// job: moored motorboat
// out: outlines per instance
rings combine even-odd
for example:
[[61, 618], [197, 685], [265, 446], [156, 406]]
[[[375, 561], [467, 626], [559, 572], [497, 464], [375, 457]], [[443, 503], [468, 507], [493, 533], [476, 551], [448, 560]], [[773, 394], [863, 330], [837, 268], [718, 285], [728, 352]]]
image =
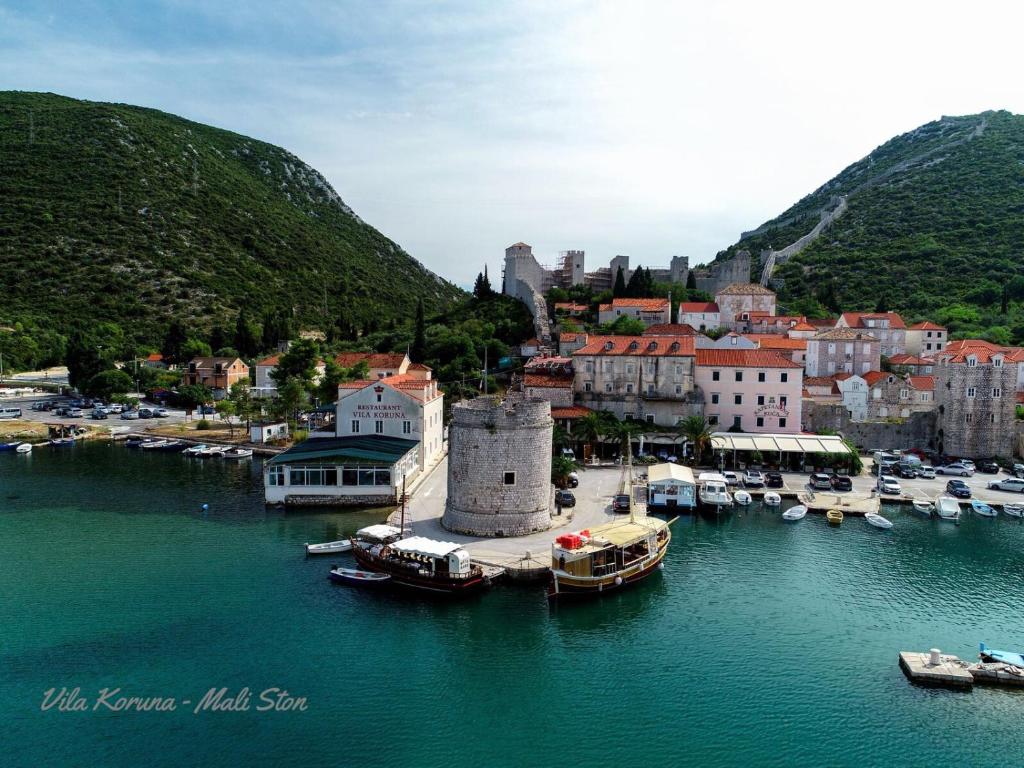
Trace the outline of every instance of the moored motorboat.
[[1007, 503], [1003, 505], [1003, 511], [1007, 516], [1019, 519], [1024, 518], [1024, 504]]
[[958, 522], [961, 515], [961, 511], [959, 503], [955, 498], [947, 496], [941, 496], [937, 499], [935, 513], [940, 519]]
[[141, 448], [142, 443], [148, 442], [146, 439], [140, 438], [129, 438], [124, 441], [125, 447], [134, 449]]
[[22, 446], [28, 446], [27, 451], [31, 451], [32, 447], [30, 443], [18, 442], [11, 442], [9, 443], [0, 444], [0, 452], [27, 452]]
[[194, 445], [187, 448], [182, 451], [183, 455], [193, 456], [197, 456], [201, 455], [204, 450], [208, 447], [206, 444], [197, 444], [199, 445]]
[[22, 454], [31, 453], [34, 447], [32, 443], [24, 442], [18, 444], [15, 450], [17, 454], [18, 453]]
[[935, 503], [926, 500], [914, 499], [912, 505], [916, 512], [929, 517], [935, 512]]
[[826, 518], [829, 525], [838, 526], [843, 522], [844, 516], [842, 511], [833, 509], [826, 512]]
[[142, 442], [139, 446], [140, 449], [145, 450], [156, 450], [160, 449], [168, 443], [168, 441], [164, 439], [150, 439]]
[[352, 549], [352, 544], [351, 539], [346, 539], [337, 541], [314, 544], [305, 543], [305, 550], [307, 555], [311, 555], [332, 554], [348, 552]]
[[752, 499], [751, 495], [747, 492], [743, 490], [734, 491], [733, 497], [736, 504], [743, 506], [749, 505], [751, 503]]
[[992, 518], [998, 516], [998, 511], [990, 505], [979, 500], [972, 500], [971, 505], [972, 511], [979, 516]]
[[763, 501], [764, 505], [769, 506], [779, 506], [781, 503], [781, 496], [774, 492], [766, 492], [763, 497]]
[[69, 447], [75, 444], [75, 437], [62, 437], [60, 438], [49, 439], [48, 444], [53, 447]]
[[782, 518], [787, 521], [798, 521], [803, 519], [807, 513], [807, 507], [803, 505], [797, 505], [784, 511], [782, 515]]
[[698, 500], [702, 508], [718, 513], [731, 507], [733, 503], [733, 499], [728, 490], [727, 480], [722, 474], [708, 472], [698, 475]]
[[865, 513], [865, 520], [871, 525], [880, 529], [890, 529], [893, 527], [893, 523], [886, 518], [876, 513]]
[[202, 458], [218, 457], [223, 455], [227, 449], [221, 446], [214, 445], [210, 445], [196, 455]]
[[225, 459], [242, 459], [251, 457], [253, 453], [252, 449], [238, 447], [225, 450], [221, 455]]
[[329, 578], [336, 583], [341, 583], [359, 586], [380, 586], [391, 581], [391, 576], [385, 573], [338, 567], [334, 567], [329, 573]]
[[1010, 664], [1024, 668], [1024, 654], [997, 650], [988, 648], [985, 643], [980, 643], [979, 646], [981, 660], [988, 663], [997, 662]]

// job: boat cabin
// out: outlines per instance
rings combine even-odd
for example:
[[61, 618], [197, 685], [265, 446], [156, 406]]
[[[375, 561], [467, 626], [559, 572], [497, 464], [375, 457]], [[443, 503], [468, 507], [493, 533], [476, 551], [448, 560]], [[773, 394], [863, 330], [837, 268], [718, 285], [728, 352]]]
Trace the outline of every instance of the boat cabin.
[[396, 541], [389, 546], [391, 553], [427, 569], [433, 575], [442, 575], [450, 577], [468, 577], [473, 573], [469, 554], [460, 544], [433, 540], [423, 537], [411, 537]]
[[397, 527], [384, 524], [375, 524], [358, 530], [354, 537], [359, 541], [369, 543], [386, 544], [396, 541], [401, 538], [402, 530]]
[[552, 546], [552, 568], [575, 577], [598, 577], [611, 575], [626, 570], [632, 565], [643, 561], [658, 551], [659, 543], [668, 536], [667, 522], [647, 517], [643, 522], [610, 523], [577, 533], [560, 535]]
[[696, 485], [692, 470], [688, 467], [670, 463], [663, 463], [651, 466], [648, 471], [648, 508], [692, 508], [696, 506]]

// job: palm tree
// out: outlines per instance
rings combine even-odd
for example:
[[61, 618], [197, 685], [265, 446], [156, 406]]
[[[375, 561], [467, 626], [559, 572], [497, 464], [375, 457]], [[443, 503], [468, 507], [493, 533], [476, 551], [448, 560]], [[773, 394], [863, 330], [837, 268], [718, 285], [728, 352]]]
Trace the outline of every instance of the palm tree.
[[572, 437], [568, 431], [560, 424], [556, 424], [553, 428], [552, 439], [553, 448], [556, 452], [560, 452], [563, 448], [571, 446], [572, 441]]
[[711, 432], [704, 416], [700, 415], [692, 415], [680, 421], [677, 428], [678, 432], [693, 446], [694, 462], [698, 463], [711, 442]]
[[574, 426], [574, 434], [577, 439], [591, 446], [592, 454], [595, 445], [603, 434], [601, 421], [597, 413], [592, 412], [577, 421]]

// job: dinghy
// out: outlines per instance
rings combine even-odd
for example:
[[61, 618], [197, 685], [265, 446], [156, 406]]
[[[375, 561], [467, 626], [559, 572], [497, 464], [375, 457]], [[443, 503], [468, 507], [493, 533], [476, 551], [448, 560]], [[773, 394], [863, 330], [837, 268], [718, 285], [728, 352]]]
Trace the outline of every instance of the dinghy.
[[1002, 651], [987, 648], [984, 642], [979, 644], [981, 660], [988, 663], [997, 662], [1010, 664], [1024, 668], [1024, 655], [1018, 653]]
[[391, 577], [389, 574], [379, 573], [369, 571], [336, 567], [330, 571], [329, 578], [334, 582], [360, 586], [379, 586], [390, 581]]
[[891, 529], [893, 526], [892, 522], [880, 515], [875, 513], [867, 513], [865, 516], [865, 520], [871, 525], [880, 529]]
[[1024, 518], [1024, 504], [1016, 504], [1008, 503], [1003, 505], [1003, 512], [1008, 516], [1020, 519]]
[[183, 455], [193, 456], [197, 456], [201, 455], [203, 451], [205, 451], [208, 446], [205, 444], [197, 444], [199, 445], [194, 445], [182, 451]]
[[347, 552], [351, 550], [352, 546], [351, 540], [347, 539], [344, 540], [314, 544], [305, 544], [305, 550], [307, 555], [333, 554]]
[[835, 509], [826, 511], [826, 518], [829, 524], [835, 526], [839, 526], [843, 522], [844, 516], [840, 510], [833, 510]]
[[936, 503], [936, 514], [940, 519], [958, 522], [960, 518], [961, 512], [959, 504], [955, 498], [947, 496], [940, 496]]
[[933, 513], [935, 509], [935, 504], [929, 501], [915, 499], [912, 503], [914, 510], [921, 514], [930, 517]]
[[978, 500], [971, 500], [971, 506], [974, 513], [980, 516], [993, 518], [997, 516], [998, 512], [991, 506]]
[[732, 495], [736, 504], [744, 506], [751, 504], [752, 498], [751, 496], [747, 491], [739, 490]]
[[48, 445], [55, 447], [68, 447], [74, 445], [76, 439], [72, 437], [64, 437], [62, 438], [55, 438], [48, 441]]
[[778, 493], [771, 492], [764, 493], [763, 502], [766, 506], [779, 506], [781, 503], [781, 497]]
[[[30, 443], [16, 442], [9, 442], [11, 443], [0, 444], [0, 452], [17, 452], [21, 453], [31, 451], [32, 448]], [[28, 445], [27, 449], [23, 447]]]
[[157, 439], [143, 441], [139, 446], [140, 449], [145, 450], [157, 450], [163, 448], [168, 442], [167, 440]]
[[787, 521], [798, 521], [803, 519], [807, 513], [807, 507], [803, 505], [799, 505], [792, 507], [783, 512], [782, 518]]
[[226, 450], [222, 453], [222, 457], [226, 459], [239, 459], [248, 458], [253, 455], [252, 449], [237, 447]]
[[33, 444], [26, 442], [18, 444], [15, 450], [18, 453], [24, 454], [25, 453], [30, 453], [33, 449]]
[[202, 458], [218, 457], [223, 455], [226, 449], [220, 446], [212, 445], [207, 447], [196, 455]]

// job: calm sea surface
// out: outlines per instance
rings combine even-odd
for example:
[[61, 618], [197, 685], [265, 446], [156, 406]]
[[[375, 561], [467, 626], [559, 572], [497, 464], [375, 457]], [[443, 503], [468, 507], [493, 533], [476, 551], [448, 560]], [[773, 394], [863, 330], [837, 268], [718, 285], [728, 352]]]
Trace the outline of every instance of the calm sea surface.
[[[967, 519], [958, 527], [888, 509], [895, 530], [881, 533], [855, 518], [832, 530], [820, 517], [785, 525], [775, 513], [751, 510], [718, 524], [683, 518], [677, 523], [665, 570], [635, 589], [589, 603], [549, 609], [541, 587], [498, 587], [473, 602], [439, 604], [337, 587], [325, 579], [331, 559], [303, 559], [302, 543], [334, 539], [383, 518], [383, 512], [286, 514], [263, 508], [259, 462], [236, 464], [143, 454], [109, 444], [0, 456], [0, 724], [3, 766], [76, 765], [115, 766], [249, 765], [298, 766], [669, 766], [1018, 766], [1024, 763], [1024, 691], [981, 688], [967, 694], [913, 687], [897, 668], [897, 650], [938, 648], [973, 660], [979, 640], [1011, 651], [1024, 649], [1024, 527], [1008, 519]], [[123, 696], [175, 697], [174, 712], [90, 711], [101, 688], [121, 687]], [[253, 691], [249, 711], [192, 713], [194, 705], [213, 687]], [[80, 687], [88, 712], [40, 711], [45, 690]], [[307, 699], [307, 711], [257, 712], [260, 692], [273, 687]]]

